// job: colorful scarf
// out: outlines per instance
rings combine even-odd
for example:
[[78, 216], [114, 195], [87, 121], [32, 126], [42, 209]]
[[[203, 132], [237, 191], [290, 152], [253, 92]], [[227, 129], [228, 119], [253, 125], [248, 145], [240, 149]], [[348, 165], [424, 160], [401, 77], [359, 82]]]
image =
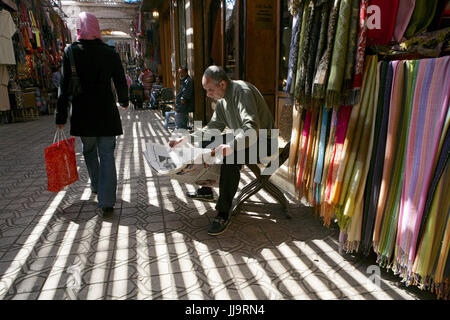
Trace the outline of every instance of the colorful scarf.
[[[358, 29], [359, 19], [358, 20], [360, 9], [360, 4], [359, 0], [356, 0], [352, 2], [351, 16], [350, 19], [349, 38], [349, 42], [347, 54], [347, 58], [346, 65], [344, 71], [344, 75], [345, 89], [351, 89], [353, 78], [354, 67], [356, 58], [356, 49], [358, 37], [357, 38], [358, 33]], [[351, 104], [351, 102], [347, 101], [347, 104]]]
[[353, 82], [352, 89], [353, 87], [353, 92], [350, 98], [353, 105], [359, 103], [360, 95], [360, 91], [362, 83], [366, 44], [367, 32], [367, 12], [368, 0], [361, 0], [358, 35], [357, 47], [356, 60], [354, 70]]
[[[376, 95], [377, 83], [377, 67], [378, 61], [377, 56], [370, 56], [367, 61], [368, 67], [368, 72], [366, 80], [363, 84], [362, 98], [356, 131], [352, 140], [348, 163], [346, 165], [346, 170], [337, 213], [338, 224], [342, 229], [346, 229], [349, 221], [355, 214], [363, 214], [355, 209], [362, 209], [361, 203], [363, 192], [369, 166], [369, 159], [372, 147], [374, 123], [375, 119], [373, 115]], [[348, 241], [354, 241], [352, 238]]]
[[394, 162], [394, 156], [397, 149], [399, 130], [401, 115], [403, 91], [404, 81], [404, 63], [401, 61], [392, 61], [393, 75], [393, 83], [390, 100], [389, 120], [388, 124], [386, 145], [385, 152], [382, 177], [377, 206], [375, 224], [373, 238], [373, 247], [377, 249], [380, 238], [380, 229], [382, 224], [385, 206], [391, 180], [391, 175]]
[[78, 17], [77, 22], [77, 40], [88, 40], [101, 39], [101, 33], [98, 20], [94, 15], [88, 12], [81, 12]]
[[297, 62], [298, 56], [299, 35], [300, 15], [296, 14], [293, 18], [292, 32], [291, 37], [289, 57], [288, 71], [286, 89], [286, 93], [293, 93], [294, 86], [292, 86], [293, 79], [295, 79]]
[[329, 72], [331, 58], [333, 51], [333, 46], [334, 42], [339, 10], [341, 0], [334, 0], [333, 5], [330, 9], [329, 22], [328, 27], [327, 46], [325, 52], [321, 58], [315, 74], [313, 92], [313, 97], [316, 99], [325, 99], [326, 95], [326, 91]]
[[397, 245], [398, 249], [396, 261], [400, 267], [405, 268], [409, 272], [415, 257], [417, 238], [426, 198], [426, 192], [431, 182], [433, 166], [445, 118], [449, 105], [450, 79], [450, 56], [440, 58], [421, 60], [413, 106], [408, 140], [407, 155], [400, 212], [398, 227]]
[[399, 124], [397, 145], [394, 153], [393, 166], [391, 173], [391, 179], [386, 200], [383, 217], [383, 223], [381, 231], [380, 241], [377, 250], [379, 254], [379, 261], [382, 265], [390, 263], [394, 247], [399, 213], [400, 201], [404, 176], [404, 172], [406, 153], [406, 147], [410, 121], [411, 117], [412, 103], [414, 95], [414, 89], [416, 85], [418, 66], [417, 61], [406, 61], [405, 65], [403, 93], [404, 99], [398, 107], [401, 111], [401, 119]]
[[339, 11], [339, 14], [334, 42], [330, 71], [327, 88], [327, 96], [326, 101], [327, 107], [339, 107], [341, 103], [341, 94], [343, 85], [345, 64], [342, 61], [346, 61], [346, 57], [348, 48], [348, 44], [350, 20], [352, 5], [352, 0], [341, 0]]
[[290, 180], [294, 180], [295, 174], [295, 167], [297, 160], [299, 140], [300, 140], [302, 110], [298, 104], [294, 104], [293, 109], [293, 116], [292, 131], [291, 135], [288, 165], [288, 172]]
[[373, 228], [375, 220], [376, 205], [377, 205], [381, 181], [381, 177], [383, 166], [386, 143], [388, 117], [389, 113], [389, 106], [392, 83], [393, 70], [391, 62], [382, 62], [380, 73], [380, 86], [377, 111], [376, 116], [374, 143], [374, 147], [372, 152], [372, 156], [365, 193], [364, 214], [362, 236], [363, 240], [362, 249], [367, 256], [372, 245]]
[[403, 37], [406, 30], [410, 21], [412, 15], [414, 11], [415, 3], [416, 0], [400, 0], [399, 3], [394, 31], [392, 41], [399, 42], [403, 41]]
[[432, 21], [436, 11], [438, 1], [416, 0], [414, 10], [407, 28], [404, 35], [407, 39], [421, 32], [425, 31]]

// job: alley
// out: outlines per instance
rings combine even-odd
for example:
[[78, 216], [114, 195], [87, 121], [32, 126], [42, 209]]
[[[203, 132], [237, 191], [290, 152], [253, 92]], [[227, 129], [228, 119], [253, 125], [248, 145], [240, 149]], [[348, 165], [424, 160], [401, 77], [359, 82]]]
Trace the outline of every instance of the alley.
[[[338, 229], [323, 227], [321, 221], [314, 217], [313, 209], [304, 207], [290, 199], [291, 220], [286, 220], [278, 210], [278, 205], [263, 191], [252, 197], [224, 234], [217, 237], [208, 236], [207, 227], [214, 216], [214, 204], [186, 199], [183, 193], [196, 189], [165, 177], [157, 176], [151, 171], [142, 154], [148, 141], [163, 143], [168, 141], [169, 135], [164, 129], [161, 114], [150, 110], [121, 110], [124, 134], [117, 139], [116, 160], [118, 171], [118, 198], [115, 215], [105, 218], [96, 207], [96, 200], [89, 188], [87, 171], [81, 153], [81, 143], [77, 137], [77, 162], [80, 180], [58, 193], [48, 192], [43, 149], [52, 143], [55, 130], [53, 116], [41, 116], [39, 120], [0, 125], [0, 295], [0, 299], [159, 299], [194, 300], [230, 299], [239, 300], [270, 299], [354, 299], [363, 300], [386, 299], [391, 300], [436, 299], [431, 293], [403, 285], [398, 277], [377, 267], [374, 259], [338, 253]], [[252, 179], [252, 174], [243, 171], [240, 188]]]

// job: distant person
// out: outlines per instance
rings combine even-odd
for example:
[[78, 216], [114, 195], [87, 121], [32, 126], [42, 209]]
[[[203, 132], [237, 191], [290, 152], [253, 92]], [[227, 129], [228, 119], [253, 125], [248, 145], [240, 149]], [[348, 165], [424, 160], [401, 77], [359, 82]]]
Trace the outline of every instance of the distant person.
[[[119, 103], [126, 110], [129, 104], [127, 83], [120, 57], [116, 50], [102, 41], [98, 20], [93, 14], [86, 12], [80, 12], [77, 22], [77, 40], [71, 46], [75, 62], [76, 70], [81, 83], [82, 90], [81, 94], [72, 98], [72, 104], [70, 120], [70, 135], [81, 137], [82, 149], [91, 183], [90, 187], [92, 192], [98, 194], [98, 206], [105, 215], [113, 212], [116, 201], [117, 176], [114, 153], [116, 145], [116, 136], [123, 134], [122, 125], [111, 84], [111, 79], [116, 89]], [[68, 119], [71, 72], [70, 62], [66, 48], [63, 55], [61, 87], [57, 103], [57, 108], [55, 116], [57, 129], [62, 130]]]
[[53, 86], [56, 88], [56, 92], [58, 92], [59, 86], [60, 88], [61, 74], [61, 66], [59, 63], [59, 65], [53, 68], [52, 81]]
[[194, 88], [193, 79], [189, 76], [187, 68], [183, 66], [178, 69], [178, 73], [180, 78], [180, 88], [176, 95], [175, 104], [175, 125], [177, 129], [188, 129], [188, 113], [194, 111]]

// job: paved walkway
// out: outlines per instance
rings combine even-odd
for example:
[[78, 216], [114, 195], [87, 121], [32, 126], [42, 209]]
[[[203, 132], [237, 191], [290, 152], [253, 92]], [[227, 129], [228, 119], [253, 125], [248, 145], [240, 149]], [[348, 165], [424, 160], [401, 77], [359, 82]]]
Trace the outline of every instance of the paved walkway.
[[[121, 111], [125, 134], [117, 139], [118, 197], [115, 216], [104, 218], [96, 207], [96, 198], [90, 193], [87, 173], [81, 153], [80, 141], [77, 137], [77, 158], [80, 180], [57, 194], [46, 191], [47, 183], [43, 149], [52, 143], [55, 130], [52, 116], [41, 116], [39, 120], [12, 124], [0, 125], [0, 299], [224, 299], [433, 299], [434, 295], [414, 287], [405, 287], [396, 276], [381, 269], [380, 286], [376, 286], [369, 280], [377, 277], [369, 267], [374, 264], [374, 257], [366, 258], [338, 253], [338, 230], [325, 228], [314, 216], [312, 210], [292, 201], [290, 208], [292, 219], [287, 221], [278, 211], [279, 207], [267, 194], [261, 193], [252, 197], [251, 201], [233, 221], [227, 232], [217, 237], [208, 236], [206, 230], [214, 215], [214, 204], [186, 199], [183, 193], [196, 189], [153, 174], [144, 160], [142, 153], [147, 141], [167, 142], [169, 134], [163, 130], [161, 114], [153, 111]], [[244, 171], [242, 182], [251, 180], [252, 175]]]

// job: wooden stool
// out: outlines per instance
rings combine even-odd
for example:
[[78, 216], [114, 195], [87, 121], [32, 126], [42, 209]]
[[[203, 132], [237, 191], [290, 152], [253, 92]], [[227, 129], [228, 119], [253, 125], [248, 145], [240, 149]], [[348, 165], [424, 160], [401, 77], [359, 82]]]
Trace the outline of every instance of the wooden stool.
[[[256, 179], [243, 188], [240, 193], [234, 201], [232, 208], [232, 214], [234, 215], [240, 212], [240, 209], [243, 203], [249, 198], [258, 192], [262, 189], [266, 191], [276, 200], [282, 205], [283, 211], [286, 218], [290, 219], [291, 217], [288, 211], [288, 202], [282, 191], [269, 180], [272, 175], [261, 175], [261, 171], [260, 167], [256, 164], [247, 164], [246, 166], [256, 175]], [[289, 155], [290, 143], [287, 143], [284, 148], [280, 149], [278, 156], [279, 164], [280, 166], [288, 159]], [[271, 166], [271, 162], [270, 161], [266, 167], [267, 168]]]

